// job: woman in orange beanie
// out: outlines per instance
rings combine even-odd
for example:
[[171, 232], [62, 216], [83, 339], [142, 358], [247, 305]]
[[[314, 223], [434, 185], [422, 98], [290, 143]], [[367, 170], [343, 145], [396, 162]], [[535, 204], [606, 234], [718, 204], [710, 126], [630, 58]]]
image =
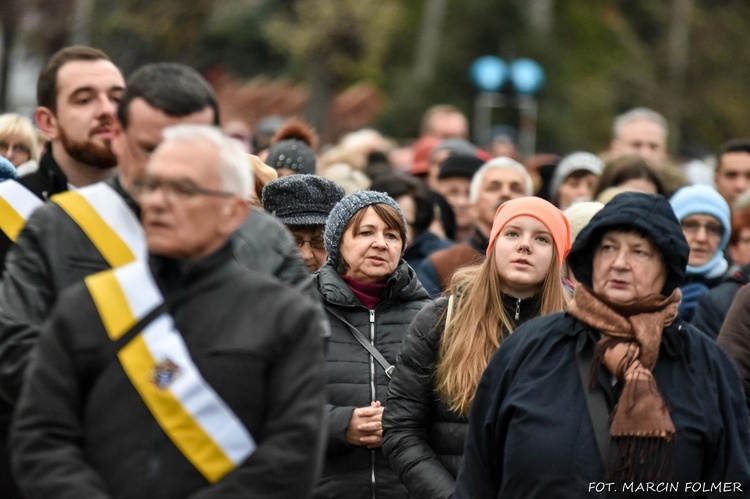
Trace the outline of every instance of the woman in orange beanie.
[[481, 264], [463, 269], [453, 276], [448, 296], [440, 298], [424, 308], [412, 323], [403, 342], [390, 384], [383, 420], [383, 451], [413, 498], [447, 498], [452, 495], [463, 452], [469, 409], [482, 373], [502, 341], [520, 324], [535, 317], [565, 310], [568, 298], [559, 273], [571, 245], [570, 226], [562, 212], [549, 202], [537, 197], [524, 197], [505, 202], [498, 208], [494, 220], [485, 261]]

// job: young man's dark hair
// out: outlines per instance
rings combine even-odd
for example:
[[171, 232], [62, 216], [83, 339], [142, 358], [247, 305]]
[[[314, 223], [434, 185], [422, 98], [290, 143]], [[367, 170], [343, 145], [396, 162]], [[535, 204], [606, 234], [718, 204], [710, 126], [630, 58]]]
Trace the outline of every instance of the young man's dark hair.
[[37, 105], [47, 108], [56, 113], [57, 95], [57, 76], [61, 67], [67, 63], [73, 61], [82, 61], [111, 60], [105, 53], [98, 49], [86, 46], [72, 46], [61, 49], [52, 56], [44, 67], [39, 76], [37, 83]]
[[117, 117], [123, 128], [127, 129], [129, 120], [128, 112], [130, 103], [137, 98], [141, 98], [150, 106], [163, 112], [170, 117], [180, 117], [189, 115], [210, 107], [214, 112], [214, 124], [219, 125], [219, 108], [215, 92], [200, 74], [188, 66], [177, 63], [153, 63], [141, 67], [128, 78], [126, 91], [121, 100], [117, 113]]
[[719, 150], [717, 154], [717, 171], [721, 165], [721, 159], [724, 154], [729, 153], [738, 152], [742, 152], [750, 154], [750, 139], [731, 139], [720, 146]]

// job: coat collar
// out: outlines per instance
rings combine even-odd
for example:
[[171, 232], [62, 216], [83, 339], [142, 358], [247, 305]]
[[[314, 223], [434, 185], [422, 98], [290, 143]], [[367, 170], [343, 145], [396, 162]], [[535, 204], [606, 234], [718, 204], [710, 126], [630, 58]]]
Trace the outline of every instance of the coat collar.
[[[386, 287], [378, 307], [382, 306], [394, 301], [428, 300], [429, 296], [417, 278], [412, 268], [402, 259], [396, 269], [386, 282]], [[362, 306], [329, 260], [313, 277], [316, 282], [318, 290], [325, 302], [340, 306], [355, 307]]]

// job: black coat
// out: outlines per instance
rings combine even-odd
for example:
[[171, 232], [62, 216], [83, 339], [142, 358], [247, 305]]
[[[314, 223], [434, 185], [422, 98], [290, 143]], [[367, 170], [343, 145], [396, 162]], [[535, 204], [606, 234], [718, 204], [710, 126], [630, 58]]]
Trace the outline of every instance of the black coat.
[[[435, 391], [434, 377], [440, 344], [445, 327], [445, 313], [448, 302], [448, 297], [443, 297], [424, 307], [412, 323], [403, 341], [391, 382], [383, 422], [384, 433], [383, 450], [392, 466], [406, 487], [410, 497], [424, 499], [439, 499], [452, 497], [462, 457], [468, 426], [467, 418], [451, 410]], [[505, 294], [503, 303], [513, 323], [517, 325], [539, 315], [539, 297], [521, 300]], [[515, 311], [518, 306], [519, 317], [515, 319]]]
[[324, 360], [322, 333], [317, 310], [310, 299], [272, 278], [245, 269], [232, 259], [231, 249], [227, 246], [198, 262], [155, 261], [153, 266], [162, 293], [169, 300], [171, 288], [182, 295], [169, 309], [193, 361], [205, 380], [231, 409], [254, 438], [258, 448], [213, 485], [200, 474], [161, 429], [117, 359], [118, 343], [109, 339], [89, 291], [80, 282], [64, 292], [45, 327], [19, 401], [11, 433], [11, 449], [16, 477], [27, 497], [86, 498], [158, 498], [163, 499], [249, 497], [278, 498], [309, 497], [323, 448]]
[[[379, 401], [385, 405], [389, 379], [382, 368], [353, 336], [349, 328], [333, 315], [328, 314], [331, 332], [327, 356], [329, 424], [328, 447], [324, 472], [315, 492], [315, 498], [369, 499], [373, 498], [394, 499], [406, 497], [406, 492], [389, 465], [381, 450], [349, 445], [346, 441], [346, 433], [354, 408], [368, 406], [373, 401]], [[403, 260], [388, 280], [381, 300], [371, 312], [361, 304], [329, 261], [313, 277], [325, 306], [334, 309], [367, 338], [391, 364], [395, 363], [399, 348], [409, 325], [420, 310], [429, 300], [428, 295], [409, 266]]]
[[[30, 354], [37, 342], [42, 323], [49, 315], [60, 293], [69, 286], [83, 280], [88, 275], [110, 267], [78, 225], [57, 204], [50, 202], [38, 208], [30, 218], [13, 246], [3, 233], [7, 245], [0, 244], [0, 252], [9, 249], [0, 291], [0, 416], [0, 497], [13, 497], [4, 442], [9, 428], [12, 405], [17, 397]], [[234, 257], [243, 267], [273, 276], [301, 290], [309, 296], [314, 296], [309, 276], [291, 235], [275, 217], [254, 209], [243, 225], [235, 234]], [[67, 189], [65, 177], [48, 150], [42, 157], [38, 171], [23, 178], [19, 181], [42, 199]], [[116, 176], [106, 181], [125, 201], [138, 217], [138, 207], [122, 188]]]
[[[45, 152], [40, 159], [38, 169], [34, 172], [19, 179], [18, 182], [39, 198], [46, 202], [50, 196], [67, 190], [67, 178], [51, 154], [51, 145], [48, 144]], [[0, 398], [0, 490], [4, 499], [12, 499], [21, 497], [12, 478], [7, 450], [7, 435], [13, 407], [5, 400]], [[5, 259], [13, 243], [5, 233], [0, 230], [0, 274], [5, 270]]]
[[703, 332], [715, 339], [717, 338], [730, 307], [739, 289], [750, 281], [750, 265], [746, 265], [726, 279], [725, 281], [707, 292], [700, 298], [690, 323]]
[[[595, 332], [571, 315], [560, 313], [535, 319], [518, 328], [501, 346], [490, 362], [481, 380], [470, 413], [469, 431], [464, 458], [457, 482], [455, 499], [556, 499], [613, 497], [601, 489], [591, 488], [590, 484], [607, 482], [603, 463], [599, 453], [576, 360], [577, 352], [591, 347]], [[666, 403], [676, 430], [674, 445], [674, 475], [670, 483], [679, 485], [677, 490], [647, 496], [666, 499], [708, 497], [734, 498], [745, 497], [750, 493], [750, 439], [748, 435], [747, 414], [737, 373], [726, 353], [705, 335], [679, 319], [664, 329], [658, 359], [652, 374]], [[742, 492], [708, 495], [686, 489], [687, 482], [703, 482], [709, 485], [718, 482], [739, 482]], [[612, 395], [611, 375], [600, 367], [596, 381], [603, 391], [611, 412], [616, 400]], [[625, 491], [626, 497], [647, 497]]]

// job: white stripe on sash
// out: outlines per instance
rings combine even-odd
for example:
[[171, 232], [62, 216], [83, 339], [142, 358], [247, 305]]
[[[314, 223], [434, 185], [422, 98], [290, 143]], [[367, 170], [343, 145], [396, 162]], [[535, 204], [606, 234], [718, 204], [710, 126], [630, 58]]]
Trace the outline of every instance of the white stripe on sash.
[[27, 220], [36, 208], [43, 204], [43, 201], [24, 186], [13, 180], [7, 180], [0, 183], [0, 229], [14, 242]]
[[100, 182], [74, 191], [85, 198], [108, 226], [115, 231], [130, 249], [136, 259], [146, 258], [147, 254], [147, 248], [144, 231], [140, 222], [123, 198], [105, 182]]
[[[176, 328], [171, 315], [164, 313], [147, 325], [143, 332], [119, 351], [118, 356], [127, 375], [155, 418], [178, 448], [209, 481], [213, 483], [246, 459], [257, 448], [254, 439], [239, 419], [202, 376], [192, 359], [182, 336]], [[93, 297], [97, 292], [96, 283], [118, 283], [129, 309], [124, 315], [130, 314], [134, 323], [160, 304], [163, 299], [146, 263], [140, 260], [107, 272], [114, 274], [114, 280], [87, 279]]]

